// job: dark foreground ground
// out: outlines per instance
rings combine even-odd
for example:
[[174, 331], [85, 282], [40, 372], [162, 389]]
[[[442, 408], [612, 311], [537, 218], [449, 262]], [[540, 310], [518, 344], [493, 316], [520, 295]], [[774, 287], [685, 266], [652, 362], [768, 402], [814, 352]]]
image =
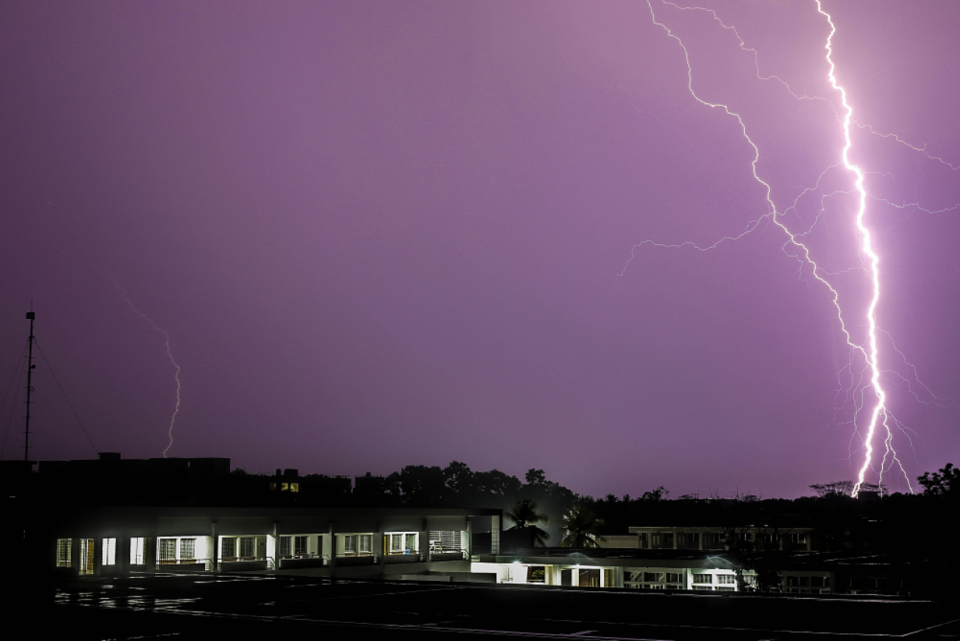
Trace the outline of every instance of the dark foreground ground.
[[29, 632], [18, 638], [67, 638], [78, 641], [116, 639], [209, 639], [229, 635], [248, 638], [267, 636], [286, 640], [315, 639], [321, 635], [401, 639], [489, 639], [493, 637], [681, 640], [760, 639], [960, 639], [960, 607], [953, 603], [885, 598], [812, 598], [684, 593], [660, 593], [595, 589], [315, 579], [298, 577], [167, 574], [71, 583], [47, 589], [4, 617], [6, 631], [15, 621], [27, 619]]

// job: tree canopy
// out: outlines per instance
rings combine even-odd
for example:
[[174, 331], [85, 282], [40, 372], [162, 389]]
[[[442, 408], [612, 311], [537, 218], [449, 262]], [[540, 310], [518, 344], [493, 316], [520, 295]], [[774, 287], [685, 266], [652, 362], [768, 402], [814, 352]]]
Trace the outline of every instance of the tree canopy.
[[927, 472], [918, 478], [918, 482], [924, 487], [924, 494], [935, 495], [955, 495], [960, 494], [960, 469], [954, 467], [952, 463], [947, 463], [945, 467], [934, 473]]
[[529, 499], [520, 499], [514, 505], [505, 515], [515, 522], [514, 528], [521, 529], [529, 527], [533, 529], [534, 539], [538, 545], [545, 545], [549, 537], [549, 533], [538, 527], [538, 523], [546, 524], [550, 521], [547, 515], [539, 512], [536, 501]]
[[586, 504], [578, 504], [569, 510], [563, 519], [564, 537], [560, 543], [561, 547], [576, 548], [582, 548], [599, 547], [599, 543], [606, 539], [595, 533], [603, 526], [603, 521], [597, 517]]

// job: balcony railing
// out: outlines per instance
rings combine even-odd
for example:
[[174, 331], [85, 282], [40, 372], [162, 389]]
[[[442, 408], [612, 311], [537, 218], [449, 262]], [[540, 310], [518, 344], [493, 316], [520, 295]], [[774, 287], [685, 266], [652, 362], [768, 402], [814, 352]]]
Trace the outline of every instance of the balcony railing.
[[297, 569], [321, 567], [329, 565], [329, 560], [326, 556], [320, 555], [313, 554], [309, 555], [304, 555], [288, 557], [282, 557], [279, 561], [279, 569]]
[[268, 569], [268, 559], [264, 556], [257, 557], [255, 556], [247, 557], [225, 557], [220, 559], [220, 572], [235, 572], [265, 570]]
[[413, 551], [409, 553], [396, 552], [385, 555], [384, 562], [389, 564], [406, 563], [411, 563], [418, 562], [420, 558], [418, 551]]
[[210, 558], [191, 558], [169, 559], [162, 558], [157, 560], [156, 571], [175, 571], [179, 572], [184, 571], [194, 572], [199, 571], [208, 571], [213, 569], [213, 560]]
[[336, 556], [336, 565], [341, 566], [353, 566], [374, 565], [379, 562], [379, 555], [371, 553], [341, 553]]

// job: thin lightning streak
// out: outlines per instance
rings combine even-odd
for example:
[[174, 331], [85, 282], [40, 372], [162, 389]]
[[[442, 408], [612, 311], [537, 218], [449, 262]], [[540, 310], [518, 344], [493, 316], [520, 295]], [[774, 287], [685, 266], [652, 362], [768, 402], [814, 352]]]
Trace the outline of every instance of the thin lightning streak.
[[956, 204], [936, 210], [933, 210], [922, 207], [919, 203], [895, 203], [885, 198], [874, 197], [874, 199], [901, 210], [911, 209], [915, 209], [931, 215], [949, 212], [960, 208], [960, 203]]
[[907, 385], [907, 389], [917, 402], [926, 405], [932, 405], [944, 409], [948, 406], [944, 405], [938, 401], [949, 400], [953, 403], [952, 399], [943, 399], [935, 395], [924, 382], [920, 379], [919, 374], [915, 365], [907, 360], [905, 356], [897, 346], [891, 334], [882, 328], [877, 329], [885, 335], [890, 342], [891, 347], [900, 357], [903, 362], [912, 372], [913, 378], [934, 401], [923, 401], [913, 389], [911, 381], [894, 370], [885, 370], [885, 373], [896, 375], [901, 381]]
[[929, 159], [940, 163], [948, 167], [953, 171], [957, 171], [960, 167], [952, 164], [941, 157], [930, 154], [926, 150], [926, 144], [922, 147], [915, 146], [903, 140], [894, 133], [884, 134], [877, 131], [869, 124], [862, 124], [853, 119], [853, 121], [859, 128], [869, 130], [871, 134], [884, 138], [893, 138], [898, 143], [926, 156]]
[[118, 283], [114, 279], [114, 284], [121, 296], [128, 305], [130, 309], [149, 323], [153, 328], [164, 336], [166, 352], [169, 359], [175, 370], [176, 392], [176, 401], [174, 411], [172, 415], [168, 430], [169, 443], [163, 452], [163, 457], [167, 459], [167, 453], [173, 445], [173, 428], [179, 409], [181, 401], [181, 383], [179, 377], [181, 369], [173, 357], [170, 346], [170, 337], [168, 333], [157, 325], [153, 320], [136, 307], [128, 297]]
[[709, 13], [716, 22], [720, 24], [722, 28], [732, 32], [736, 38], [739, 44], [739, 48], [743, 51], [751, 54], [753, 58], [757, 79], [764, 81], [775, 80], [786, 89], [789, 94], [798, 100], [823, 101], [829, 103], [834, 112], [839, 119], [839, 114], [837, 114], [832, 102], [825, 98], [818, 96], [801, 95], [795, 92], [786, 81], [776, 75], [763, 76], [760, 70], [759, 55], [756, 49], [747, 46], [737, 30], [734, 26], [725, 24], [715, 11], [711, 9], [703, 7], [687, 7], [681, 6], [669, 0], [661, 0], [663, 4], [670, 5], [681, 11], [701, 11]]

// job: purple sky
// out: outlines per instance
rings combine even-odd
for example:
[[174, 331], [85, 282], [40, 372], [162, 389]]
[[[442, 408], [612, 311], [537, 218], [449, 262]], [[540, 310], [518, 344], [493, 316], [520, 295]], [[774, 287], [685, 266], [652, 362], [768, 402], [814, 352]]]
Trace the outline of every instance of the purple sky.
[[[6, 387], [27, 336], [25, 313], [33, 297], [38, 340], [98, 449], [136, 458], [162, 456], [175, 400], [174, 372], [160, 334], [124, 298], [167, 332], [183, 386], [170, 456], [227, 456], [250, 472], [285, 467], [330, 474], [389, 473], [409, 464], [444, 465], [455, 460], [520, 476], [533, 466], [580, 494], [636, 494], [664, 484], [673, 495], [744, 492], [793, 498], [813, 483], [853, 478], [863, 458], [851, 422], [855, 394], [837, 394], [838, 383], [849, 386], [848, 354], [829, 292], [797, 261], [783, 231], [766, 218], [751, 234], [706, 252], [655, 247], [641, 242], [712, 244], [767, 213], [762, 186], [750, 175], [753, 152], [735, 119], [698, 103], [689, 93], [683, 48], [653, 21], [646, 1], [248, 2], [30, 2], [0, 5], [0, 196], [5, 224], [0, 232], [0, 375]], [[929, 155], [960, 166], [960, 122], [957, 117], [960, 2], [852, 0], [824, 3], [837, 25], [833, 56], [859, 123], [927, 150], [927, 155], [857, 127], [851, 157], [868, 172], [869, 212], [881, 261], [882, 297], [877, 316], [928, 390], [881, 334], [881, 358], [890, 408], [913, 432], [896, 431], [893, 441], [910, 478], [959, 459], [960, 208], [929, 214], [906, 202], [934, 212], [960, 203], [960, 173]], [[796, 100], [777, 80], [759, 81], [752, 56], [705, 11], [685, 11], [651, 0], [657, 16], [688, 45], [697, 95], [738, 112], [762, 154], [756, 168], [781, 213], [840, 156], [842, 126], [825, 100]], [[812, 0], [703, 0], [757, 52], [761, 75], [782, 77], [797, 94], [840, 100], [828, 85], [824, 45], [830, 28]], [[41, 359], [35, 379], [32, 459], [87, 458], [94, 454]], [[806, 240], [826, 273], [858, 267], [853, 195], [832, 195]], [[868, 281], [857, 269], [833, 276], [855, 340], [862, 341]], [[812, 228], [823, 195], [852, 188], [847, 173], [837, 169], [780, 220], [801, 232]], [[22, 406], [17, 406], [2, 457], [22, 457]], [[893, 490], [907, 488], [892, 470], [883, 476]]]

